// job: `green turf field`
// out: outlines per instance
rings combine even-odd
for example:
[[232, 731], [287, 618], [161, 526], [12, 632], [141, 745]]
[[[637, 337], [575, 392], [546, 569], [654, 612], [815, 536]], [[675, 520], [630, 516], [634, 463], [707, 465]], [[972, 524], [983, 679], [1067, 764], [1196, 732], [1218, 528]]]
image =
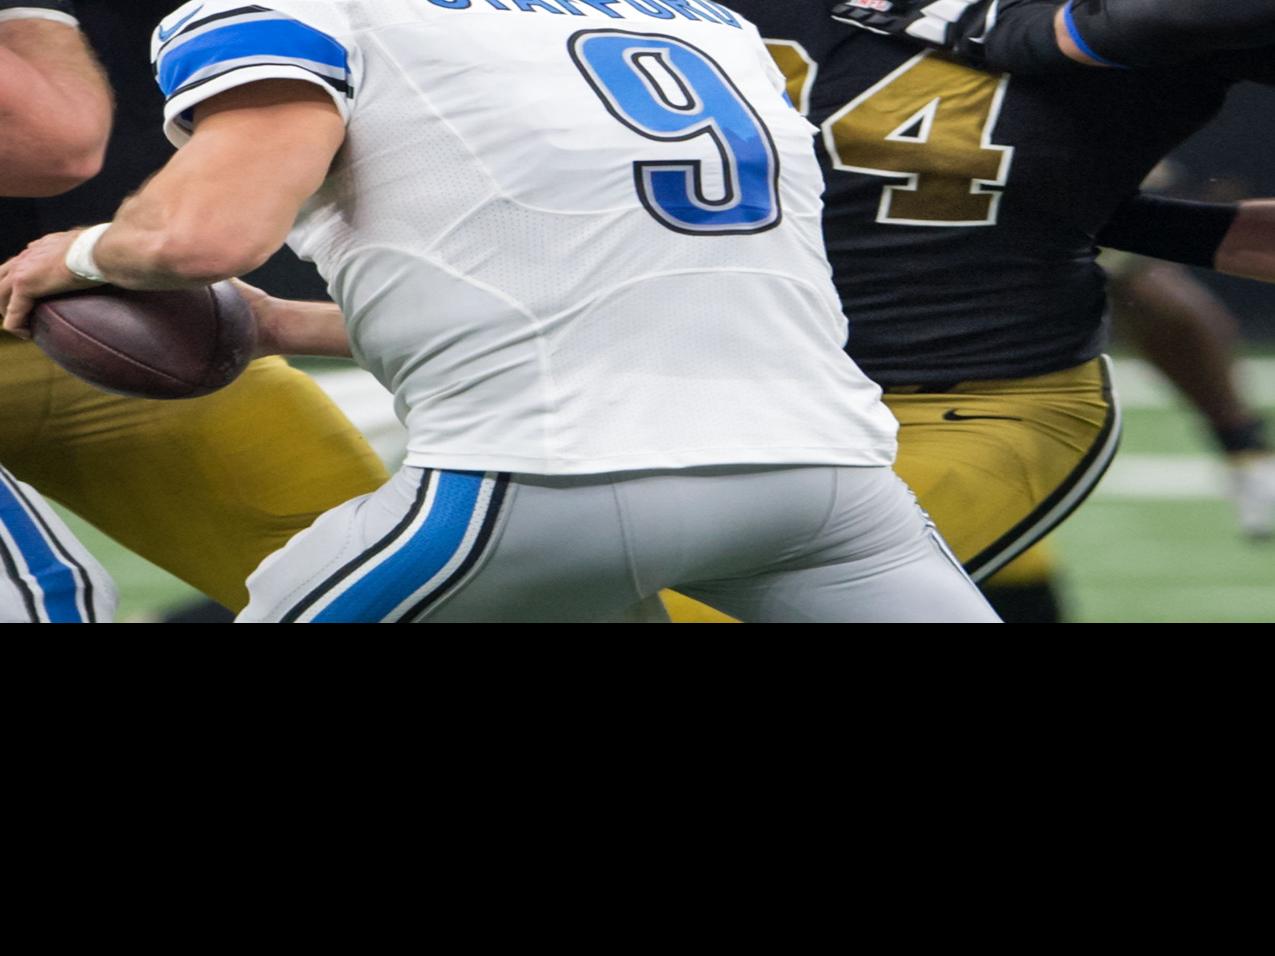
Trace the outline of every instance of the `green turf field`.
[[[1141, 362], [1126, 360], [1117, 363], [1117, 382], [1125, 409], [1125, 432], [1121, 452], [1098, 492], [1055, 534], [1069, 616], [1073, 621], [1275, 622], [1275, 540], [1259, 543], [1246, 542], [1237, 534], [1229, 503], [1222, 496], [1225, 473], [1208, 448], [1199, 424]], [[71, 517], [72, 527], [115, 575], [122, 593], [120, 619], [154, 616], [194, 595], [190, 589]], [[1275, 358], [1248, 362], [1249, 393], [1275, 417]]]
[[[1223, 496], [1226, 479], [1224, 467], [1208, 445], [1202, 424], [1141, 361], [1117, 361], [1116, 381], [1125, 411], [1124, 438], [1114, 465], [1093, 497], [1055, 534], [1070, 617], [1078, 621], [1110, 621], [1275, 622], [1275, 540], [1252, 542], [1239, 537], [1230, 503]], [[1245, 362], [1246, 393], [1275, 418], [1275, 358]]]

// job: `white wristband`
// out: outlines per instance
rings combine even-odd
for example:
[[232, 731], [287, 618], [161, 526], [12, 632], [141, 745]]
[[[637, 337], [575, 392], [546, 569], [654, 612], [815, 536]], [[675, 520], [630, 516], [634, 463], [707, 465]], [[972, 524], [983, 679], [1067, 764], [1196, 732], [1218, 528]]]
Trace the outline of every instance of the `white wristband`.
[[103, 223], [87, 229], [80, 234], [68, 249], [65, 259], [67, 269], [81, 278], [96, 282], [107, 282], [96, 262], [93, 255], [96, 245], [102, 236], [110, 227], [112, 223]]
[[0, 11], [0, 22], [21, 19], [41, 19], [60, 23], [78, 28], [80, 23], [74, 16], [58, 11], [37, 7], [18, 7]]

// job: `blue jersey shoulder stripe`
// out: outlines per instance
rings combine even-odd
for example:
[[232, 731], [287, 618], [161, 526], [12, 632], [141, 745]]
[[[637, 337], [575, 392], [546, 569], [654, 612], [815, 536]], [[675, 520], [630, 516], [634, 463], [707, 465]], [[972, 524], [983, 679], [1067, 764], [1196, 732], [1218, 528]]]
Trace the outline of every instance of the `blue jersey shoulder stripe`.
[[271, 19], [230, 24], [196, 36], [165, 51], [157, 65], [157, 78], [164, 95], [170, 97], [200, 72], [221, 63], [256, 56], [269, 57], [276, 61], [299, 60], [322, 64], [348, 75], [348, 56], [344, 47], [325, 33], [298, 21], [286, 19]]

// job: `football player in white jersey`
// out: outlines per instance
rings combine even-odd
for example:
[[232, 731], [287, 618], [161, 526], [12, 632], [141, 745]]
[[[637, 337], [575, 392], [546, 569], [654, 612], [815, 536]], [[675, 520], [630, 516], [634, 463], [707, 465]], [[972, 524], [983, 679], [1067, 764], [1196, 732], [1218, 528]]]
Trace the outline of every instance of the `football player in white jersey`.
[[[51, 196], [68, 190], [97, 174], [102, 161], [110, 125], [111, 105], [108, 86], [80, 32], [69, 2], [0, 2], [0, 196], [25, 197]], [[116, 605], [115, 586], [99, 563], [88, 553], [34, 489], [0, 467], [0, 623], [64, 623], [110, 621]]]
[[152, 49], [177, 156], [106, 225], [44, 238], [12, 263], [0, 287], [7, 328], [22, 328], [33, 297], [105, 281], [136, 289], [192, 285], [249, 272], [285, 240], [321, 270], [341, 310], [258, 300], [268, 334], [282, 351], [341, 351], [345, 345], [392, 392], [410, 436], [406, 466], [382, 490], [328, 512], [253, 574], [245, 620], [322, 621], [658, 619], [657, 591], [671, 585], [746, 620], [996, 620], [891, 469], [896, 426], [874, 387], [841, 351], [847, 333], [821, 245], [821, 183], [807, 124], [784, 98], [784, 84], [753, 27], [709, 0], [287, 0], [267, 6], [211, 0], [183, 5], [157, 28]]

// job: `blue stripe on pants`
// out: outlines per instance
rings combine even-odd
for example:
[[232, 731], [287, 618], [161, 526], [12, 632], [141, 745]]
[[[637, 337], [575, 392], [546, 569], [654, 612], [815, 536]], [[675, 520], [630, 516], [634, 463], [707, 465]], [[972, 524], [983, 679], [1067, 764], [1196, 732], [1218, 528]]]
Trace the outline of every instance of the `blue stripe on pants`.
[[80, 582], [73, 568], [59, 558], [38, 523], [32, 519], [23, 502], [6, 479], [0, 478], [0, 517], [26, 563], [29, 572], [35, 579], [43, 593], [42, 603], [50, 621], [54, 623], [77, 623], [85, 621], [76, 601], [80, 590]]
[[484, 478], [483, 473], [439, 471], [434, 499], [429, 514], [415, 533], [399, 545], [396, 551], [350, 587], [312, 620], [316, 623], [354, 622], [380, 622], [432, 578], [455, 556], [471, 523]]

